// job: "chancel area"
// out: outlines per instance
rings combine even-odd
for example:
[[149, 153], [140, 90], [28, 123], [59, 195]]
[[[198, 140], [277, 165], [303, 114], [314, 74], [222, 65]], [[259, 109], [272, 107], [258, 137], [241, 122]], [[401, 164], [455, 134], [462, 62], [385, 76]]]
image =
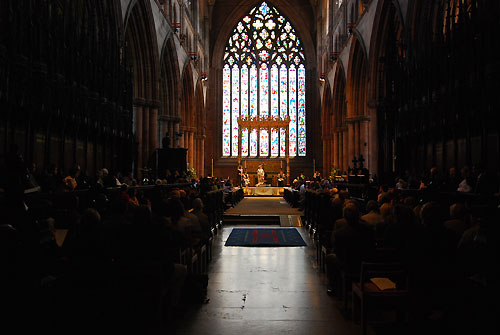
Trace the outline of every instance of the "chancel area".
[[500, 33], [500, 1], [479, 0], [1, 0], [0, 13], [0, 332], [68, 334], [108, 333], [163, 334], [489, 334], [496, 329], [497, 240], [500, 217], [500, 128], [498, 123], [500, 63], [495, 47]]

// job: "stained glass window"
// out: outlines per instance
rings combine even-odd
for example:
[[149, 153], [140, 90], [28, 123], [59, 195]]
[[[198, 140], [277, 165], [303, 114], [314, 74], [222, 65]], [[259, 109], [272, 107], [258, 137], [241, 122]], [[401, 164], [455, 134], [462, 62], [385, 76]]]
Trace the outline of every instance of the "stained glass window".
[[[306, 146], [305, 58], [302, 45], [292, 25], [275, 7], [263, 1], [249, 12], [235, 27], [226, 45], [223, 62], [222, 80], [223, 90], [223, 125], [222, 134], [223, 156], [238, 156], [238, 130], [237, 119], [241, 116], [256, 117], [254, 116], [290, 117], [289, 150], [290, 156], [306, 156]], [[285, 128], [277, 129], [242, 129], [241, 156], [285, 156], [286, 146]]]

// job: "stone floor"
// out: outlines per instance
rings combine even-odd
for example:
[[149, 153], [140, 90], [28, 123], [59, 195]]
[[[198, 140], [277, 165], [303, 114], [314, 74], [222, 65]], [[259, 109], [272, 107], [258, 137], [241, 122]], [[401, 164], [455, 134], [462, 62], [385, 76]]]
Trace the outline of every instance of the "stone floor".
[[345, 320], [341, 313], [341, 302], [327, 295], [324, 275], [318, 271], [315, 261], [315, 250], [311, 240], [303, 228], [298, 228], [309, 247], [254, 248], [246, 247], [225, 247], [224, 243], [232, 230], [231, 226], [225, 226], [215, 238], [213, 249], [214, 256], [209, 269], [208, 304], [195, 306], [180, 322], [177, 334], [216, 334], [220, 335], [247, 334], [269, 335], [278, 334], [296, 335], [294, 334], [359, 334], [361, 330], [359, 326]]

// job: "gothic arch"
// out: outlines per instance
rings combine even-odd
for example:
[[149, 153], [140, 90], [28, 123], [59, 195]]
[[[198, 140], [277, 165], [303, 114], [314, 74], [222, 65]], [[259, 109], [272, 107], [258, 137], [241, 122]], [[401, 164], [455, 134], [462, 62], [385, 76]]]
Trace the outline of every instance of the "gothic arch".
[[331, 170], [331, 162], [332, 131], [333, 117], [332, 112], [332, 100], [330, 84], [326, 78], [323, 86], [322, 99], [322, 117], [321, 117], [323, 153], [323, 175], [325, 176], [329, 175], [329, 171]]
[[[402, 17], [399, 7], [391, 0], [379, 1], [374, 22], [374, 31], [372, 35], [371, 59], [370, 70], [372, 80], [370, 81], [369, 92], [368, 114], [371, 120], [370, 125], [371, 142], [379, 141], [378, 145], [372, 147], [370, 160], [373, 170], [378, 166], [378, 171], [391, 171], [393, 167], [392, 156], [394, 158], [392, 138], [394, 131], [395, 112], [391, 108], [390, 101], [394, 99], [396, 86], [392, 83], [396, 74], [398, 59], [404, 56], [405, 51], [404, 44], [404, 33]], [[380, 136], [372, 136], [377, 134]]]
[[157, 129], [158, 110], [160, 106], [158, 87], [160, 70], [157, 48], [156, 35], [150, 4], [148, 0], [138, 0], [131, 10], [129, 18], [127, 21], [125, 37], [126, 52], [128, 64], [133, 70], [133, 94], [135, 129], [138, 146], [137, 153], [137, 161], [136, 166], [140, 168], [147, 166], [152, 153], [158, 146], [158, 140], [159, 134]]
[[346, 88], [346, 78], [344, 68], [341, 62], [338, 62], [336, 68], [333, 89], [332, 123], [333, 141], [333, 167], [342, 171], [347, 171], [347, 154], [343, 154], [347, 151], [347, 129], [346, 125], [347, 111]]
[[369, 146], [369, 134], [368, 123], [369, 119], [366, 116], [368, 78], [367, 59], [366, 50], [363, 46], [358, 34], [354, 34], [349, 56], [349, 64], [347, 76], [347, 116], [346, 120], [347, 124], [348, 150], [344, 153], [344, 157], [349, 161], [361, 155], [366, 159], [370, 153]]
[[[309, 108], [306, 118], [306, 123], [311, 124], [306, 133], [309, 150], [306, 157], [298, 157], [294, 160], [294, 164], [310, 166], [306, 161], [312, 160], [315, 154], [321, 156], [320, 146], [313, 143], [319, 143], [321, 134], [319, 122], [313, 122], [313, 120], [321, 120], [320, 97], [317, 87], [319, 81], [311, 79], [317, 77], [317, 68], [314, 43], [311, 28], [314, 22], [311, 8], [309, 4], [303, 4], [298, 1], [292, 0], [293, 7], [289, 1], [281, 0], [266, 1], [275, 7], [288, 19], [295, 29], [303, 45], [306, 62], [306, 78], [311, 78], [306, 80], [306, 100]], [[222, 61], [226, 44], [231, 33], [238, 21], [262, 0], [245, 0], [237, 5], [233, 5], [220, 25], [214, 30], [208, 88], [207, 97], [207, 112], [215, 117], [207, 119], [207, 126], [216, 130], [213, 134], [208, 134], [208, 141], [209, 145], [207, 154], [216, 158], [216, 174], [219, 167], [235, 163], [218, 161], [217, 157], [222, 157], [222, 147], [221, 143], [222, 133]], [[218, 2], [212, 10], [212, 22], [214, 22], [214, 16], [219, 4]]]
[[195, 155], [194, 138], [196, 130], [196, 116], [194, 96], [193, 74], [192, 71], [191, 63], [190, 61], [185, 65], [183, 74], [181, 78], [182, 85], [181, 90], [181, 99], [180, 114], [181, 118], [180, 122], [181, 126], [181, 147], [187, 148], [187, 163], [189, 167], [194, 167], [194, 159]]
[[202, 175], [206, 175], [204, 158], [205, 137], [206, 120], [205, 103], [203, 83], [200, 79], [197, 83], [194, 99], [195, 105], [195, 126], [194, 143], [195, 147], [194, 158], [194, 166], [197, 173]]
[[175, 139], [176, 140], [175, 133], [179, 131], [179, 127], [180, 117], [179, 113], [180, 81], [177, 53], [175, 47], [175, 43], [171, 37], [163, 44], [163, 49], [161, 54], [160, 91], [159, 132], [160, 136], [167, 136], [171, 147], [176, 147]]

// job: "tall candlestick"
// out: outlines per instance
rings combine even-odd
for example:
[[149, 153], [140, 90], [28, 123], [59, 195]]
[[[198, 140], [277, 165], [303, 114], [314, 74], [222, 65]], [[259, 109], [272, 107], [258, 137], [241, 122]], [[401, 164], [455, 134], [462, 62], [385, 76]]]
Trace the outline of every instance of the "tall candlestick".
[[316, 170], [315, 169], [315, 160], [313, 157], [313, 175]]
[[211, 176], [214, 177], [213, 168], [213, 157], [211, 160]]

